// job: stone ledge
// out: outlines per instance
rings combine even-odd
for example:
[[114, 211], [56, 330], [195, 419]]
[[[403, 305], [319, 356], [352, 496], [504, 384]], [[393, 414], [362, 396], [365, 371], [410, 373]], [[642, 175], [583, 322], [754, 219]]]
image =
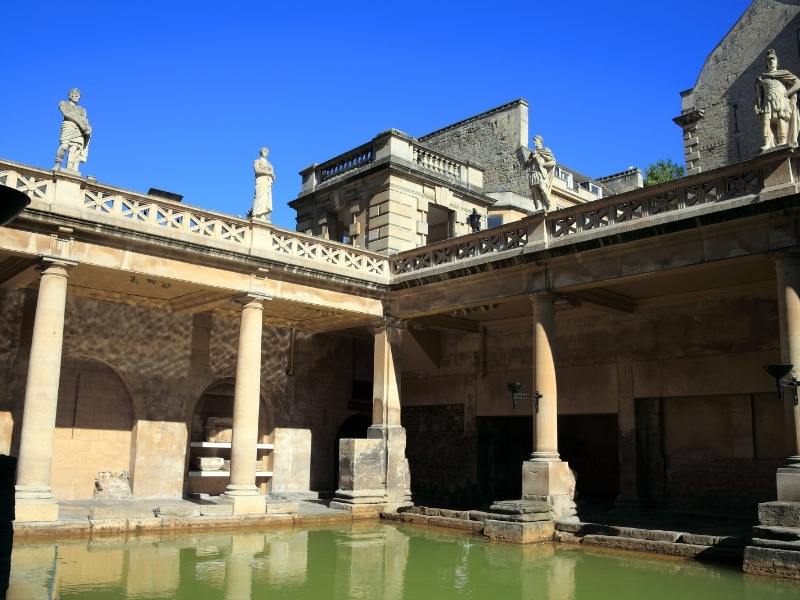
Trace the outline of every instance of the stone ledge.
[[530, 543], [553, 540], [555, 531], [553, 521], [525, 522], [516, 522], [492, 520], [490, 519], [485, 521], [485, 525], [482, 534], [491, 539], [519, 543]]
[[590, 534], [582, 537], [582, 543], [586, 545], [597, 546], [616, 549], [649, 552], [657, 554], [702, 560], [725, 561], [741, 561], [742, 552], [738, 549], [663, 541]]
[[744, 549], [743, 564], [743, 571], [748, 574], [777, 576], [794, 579], [800, 579], [800, 552], [773, 548], [748, 546]]
[[800, 503], [796, 502], [787, 502], [776, 501], [758, 504], [758, 510], [759, 524], [763, 526], [773, 526], [791, 528], [800, 528]]

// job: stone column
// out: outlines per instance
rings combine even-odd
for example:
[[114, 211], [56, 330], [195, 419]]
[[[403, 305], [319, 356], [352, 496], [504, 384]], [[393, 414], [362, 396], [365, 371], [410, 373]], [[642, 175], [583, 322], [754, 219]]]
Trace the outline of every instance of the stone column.
[[402, 374], [402, 345], [407, 322], [391, 317], [386, 317], [374, 330], [373, 424], [368, 430], [367, 437], [373, 439], [382, 439], [384, 444], [384, 481], [387, 502], [384, 510], [395, 510], [400, 506], [409, 505], [411, 497], [410, 486], [410, 472], [405, 452], [406, 446], [406, 431], [401, 425], [401, 406], [400, 393]]
[[[780, 335], [782, 363], [794, 365], [792, 372], [795, 376], [800, 375], [800, 254], [788, 253], [779, 255], [775, 257], [777, 276]], [[786, 390], [784, 397], [787, 449], [789, 455], [786, 466], [777, 470], [777, 497], [778, 501], [800, 502], [800, 407], [793, 404], [793, 394]]]
[[33, 330], [21, 432], [16, 491], [16, 521], [53, 521], [58, 519], [58, 505], [53, 496], [50, 481], [56, 418], [58, 391], [60, 377], [68, 270], [74, 263], [53, 259], [44, 259], [40, 265], [41, 275]]
[[539, 400], [539, 406], [534, 415], [534, 447], [530, 460], [547, 462], [559, 459], [557, 440], [557, 386], [554, 356], [555, 334], [555, 312], [554, 308], [555, 298], [551, 293], [532, 295], [533, 313], [533, 364], [532, 377], [533, 391], [538, 391], [542, 396]]
[[405, 455], [406, 441], [406, 430], [401, 426], [400, 383], [402, 375], [401, 360], [402, 344], [406, 322], [387, 316], [374, 329], [373, 424], [368, 428], [367, 439], [349, 439], [340, 441], [340, 481], [332, 507], [346, 509], [355, 513], [379, 510], [391, 511], [410, 504], [410, 477], [408, 463]]
[[256, 468], [260, 394], [262, 330], [263, 326], [263, 296], [255, 295], [248, 295], [243, 298], [235, 384], [230, 481], [220, 500], [233, 503], [233, 514], [264, 514], [266, 510], [266, 501], [264, 496], [260, 494], [256, 484]]
[[522, 499], [547, 498], [553, 505], [557, 519], [575, 515], [573, 500], [575, 483], [574, 477], [567, 463], [560, 460], [557, 439], [557, 425], [558, 405], [555, 360], [555, 295], [544, 292], [535, 294], [531, 297], [533, 310], [532, 343], [533, 362], [532, 367], [532, 392], [538, 391], [542, 395], [538, 403], [538, 410], [534, 412], [534, 447], [530, 460], [524, 462], [522, 468]]

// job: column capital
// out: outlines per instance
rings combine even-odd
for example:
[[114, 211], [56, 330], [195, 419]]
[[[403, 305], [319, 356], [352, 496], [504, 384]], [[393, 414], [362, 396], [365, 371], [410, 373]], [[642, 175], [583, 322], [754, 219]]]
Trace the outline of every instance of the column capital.
[[66, 275], [69, 269], [76, 267], [78, 262], [48, 255], [41, 255], [35, 268], [42, 273], [48, 272], [48, 274], [61, 274]]
[[549, 290], [529, 294], [529, 298], [533, 306], [549, 304], [554, 304], [556, 299], [556, 294]]
[[233, 298], [233, 301], [241, 305], [242, 308], [263, 308], [263, 302], [272, 299], [272, 296], [264, 294], [252, 292], [247, 292], [238, 295]]
[[407, 329], [408, 320], [388, 315], [384, 315], [384, 316], [374, 321], [371, 326], [373, 333], [378, 333], [386, 329]]

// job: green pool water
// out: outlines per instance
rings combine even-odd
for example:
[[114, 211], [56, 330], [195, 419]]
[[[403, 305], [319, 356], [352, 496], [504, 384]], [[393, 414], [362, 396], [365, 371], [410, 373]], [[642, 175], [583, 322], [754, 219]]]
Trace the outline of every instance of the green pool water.
[[12, 600], [77, 599], [115, 600], [120, 599], [312, 599], [343, 598], [366, 599], [427, 599], [474, 598], [498, 600], [521, 598], [541, 600], [706, 599], [747, 599], [800, 598], [800, 584], [746, 576], [735, 570], [628, 554], [614, 554], [551, 544], [521, 546], [493, 543], [480, 538], [384, 524], [371, 524], [344, 528], [148, 537], [17, 544], [12, 553], [11, 582], [7, 597]]

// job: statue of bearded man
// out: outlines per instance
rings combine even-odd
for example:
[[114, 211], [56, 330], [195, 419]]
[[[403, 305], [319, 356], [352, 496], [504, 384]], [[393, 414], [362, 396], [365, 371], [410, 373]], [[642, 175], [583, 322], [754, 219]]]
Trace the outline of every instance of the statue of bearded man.
[[800, 118], [798, 114], [796, 99], [796, 94], [800, 88], [800, 79], [787, 70], [778, 69], [778, 59], [775, 50], [771, 49], [767, 52], [766, 63], [767, 71], [761, 74], [756, 81], [756, 102], [755, 111], [762, 119], [762, 152], [786, 144], [796, 145], [800, 129]]
[[81, 93], [76, 87], [69, 91], [68, 100], [60, 101], [59, 108], [63, 116], [60, 133], [60, 144], [56, 154], [54, 170], [60, 170], [65, 153], [67, 153], [67, 169], [77, 172], [79, 163], [86, 162], [88, 155], [89, 143], [92, 132], [85, 109], [78, 105]]

